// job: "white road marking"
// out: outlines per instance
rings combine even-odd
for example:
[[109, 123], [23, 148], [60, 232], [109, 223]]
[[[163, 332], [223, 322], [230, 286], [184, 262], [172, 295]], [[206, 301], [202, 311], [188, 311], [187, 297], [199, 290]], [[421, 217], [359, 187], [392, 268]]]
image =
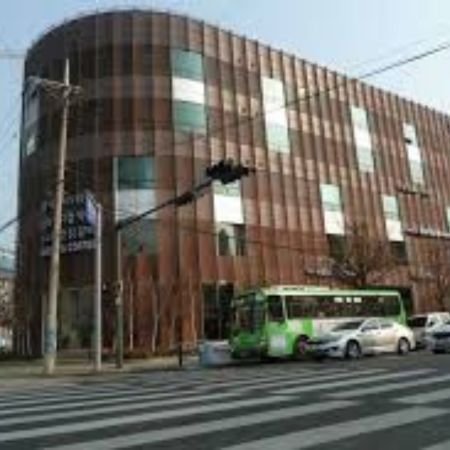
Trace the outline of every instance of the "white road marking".
[[[369, 369], [371, 370], [350, 371], [346, 371], [331, 373], [326, 374], [328, 375], [319, 375], [311, 376], [283, 382], [283, 386], [296, 385], [300, 384], [304, 385], [313, 383], [314, 385], [323, 381], [344, 379], [349, 378], [354, 378], [357, 373], [358, 376], [363, 375], [371, 375], [386, 372], [381, 369]], [[240, 392], [247, 392], [255, 389], [279, 387], [281, 383], [276, 380], [271, 380], [271, 381], [260, 383], [253, 382], [249, 388], [236, 386], [236, 390]]]
[[248, 426], [274, 422], [274, 421], [312, 414], [323, 413], [355, 405], [355, 402], [343, 401], [331, 401], [310, 404], [302, 406], [296, 406], [275, 410], [271, 409], [266, 411], [252, 414], [248, 414], [216, 420], [172, 427], [163, 429], [126, 435], [112, 438], [108, 438], [95, 441], [82, 442], [54, 448], [53, 450], [84, 450], [88, 448], [90, 450], [109, 450], [149, 444], [170, 440], [190, 437], [207, 433], [218, 432]]
[[373, 382], [384, 381], [392, 379], [398, 379], [428, 374], [434, 370], [432, 369], [420, 369], [418, 370], [414, 370], [396, 373], [389, 373], [358, 378], [358, 372], [355, 372], [353, 378], [349, 380], [342, 380], [334, 382], [321, 383], [285, 389], [274, 391], [275, 394], [286, 395], [325, 390], [362, 384]]
[[405, 403], [410, 404], [425, 404], [440, 401], [446, 400], [450, 398], [450, 388], [443, 389], [439, 389], [431, 391], [432, 392], [421, 393], [405, 396], [399, 398], [393, 399], [397, 402]]
[[446, 450], [450, 449], [450, 440], [447, 440], [427, 447], [422, 450]]
[[46, 436], [96, 430], [104, 428], [134, 424], [141, 422], [148, 422], [157, 420], [168, 419], [206, 413], [210, 412], [231, 410], [241, 408], [266, 405], [278, 402], [285, 402], [292, 401], [292, 398], [281, 396], [267, 396], [263, 398], [255, 399], [239, 400], [227, 403], [200, 405], [180, 409], [136, 414], [131, 414], [124, 416], [94, 420], [83, 422], [39, 427], [26, 430], [9, 431], [0, 433], [0, 442], [4, 442], [30, 438], [34, 438]]
[[393, 412], [376, 415], [320, 427], [316, 427], [301, 431], [283, 434], [227, 447], [221, 450], [297, 450], [311, 447], [322, 444], [332, 443], [342, 439], [354, 437], [360, 435], [383, 430], [388, 430], [400, 426], [410, 424], [443, 415], [447, 413], [445, 410], [433, 408], [408, 408]]
[[3, 418], [0, 422], [0, 429], [4, 429], [9, 426], [20, 424], [39, 422], [45, 422], [54, 420], [69, 419], [80, 417], [85, 417], [99, 414], [103, 414], [136, 412], [136, 410], [165, 406], [180, 405], [188, 403], [205, 402], [212, 400], [222, 400], [232, 398], [237, 398], [238, 393], [221, 393], [206, 395], [200, 395], [180, 398], [180, 396], [168, 400], [154, 401], [142, 401], [143, 399], [136, 399], [131, 403], [87, 409], [76, 409], [69, 403], [70, 410], [60, 411], [52, 413], [47, 413], [47, 409], [44, 407], [35, 415], [22, 416], [10, 418]]
[[337, 398], [352, 398], [366, 395], [375, 394], [393, 391], [432, 384], [446, 381], [450, 381], [450, 374], [446, 375], [434, 376], [428, 378], [420, 379], [416, 379], [408, 381], [400, 381], [396, 383], [390, 383], [378, 386], [372, 386], [370, 387], [357, 389], [344, 391], [329, 395], [330, 397]]

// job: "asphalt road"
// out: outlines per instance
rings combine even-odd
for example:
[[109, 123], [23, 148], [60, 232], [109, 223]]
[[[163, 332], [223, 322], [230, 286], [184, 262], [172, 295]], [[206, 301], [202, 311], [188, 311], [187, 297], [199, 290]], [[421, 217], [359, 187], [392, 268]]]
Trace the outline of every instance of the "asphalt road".
[[1, 450], [42, 448], [88, 450], [125, 448], [186, 449], [281, 450], [311, 448], [323, 449], [392, 450], [405, 449], [450, 450], [450, 355], [433, 355], [422, 352], [403, 357], [393, 356], [369, 358], [354, 362], [340, 361], [256, 364], [230, 368], [129, 374], [90, 380], [61, 381], [52, 386], [36, 384], [17, 391], [0, 389], [0, 446]]

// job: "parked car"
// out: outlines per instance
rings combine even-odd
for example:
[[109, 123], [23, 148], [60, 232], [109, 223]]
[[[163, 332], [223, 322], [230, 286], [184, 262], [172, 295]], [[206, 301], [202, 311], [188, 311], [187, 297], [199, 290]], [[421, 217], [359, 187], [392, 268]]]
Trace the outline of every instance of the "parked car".
[[436, 326], [430, 334], [428, 340], [430, 349], [435, 353], [445, 353], [450, 351], [450, 321], [447, 321], [446, 323]]
[[447, 312], [430, 312], [432, 313], [427, 313], [415, 315], [411, 316], [407, 321], [408, 326], [413, 330], [416, 342], [417, 348], [426, 348], [430, 335], [438, 328], [442, 325], [450, 320], [450, 314]]
[[311, 341], [310, 348], [313, 357], [332, 357], [356, 359], [363, 355], [374, 354], [388, 352], [396, 352], [399, 354], [406, 354], [415, 347], [414, 333], [409, 328], [398, 323], [393, 320], [384, 318], [353, 319], [342, 323], [333, 328], [332, 331], [317, 338]]

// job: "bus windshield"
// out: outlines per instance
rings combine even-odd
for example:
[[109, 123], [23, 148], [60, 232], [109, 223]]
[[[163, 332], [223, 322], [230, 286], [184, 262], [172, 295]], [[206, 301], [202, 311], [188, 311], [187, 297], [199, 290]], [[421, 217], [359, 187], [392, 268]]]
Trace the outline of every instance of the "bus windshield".
[[264, 322], [264, 305], [260, 302], [257, 301], [255, 292], [237, 298], [234, 302], [234, 328], [244, 331], [253, 331], [260, 328]]

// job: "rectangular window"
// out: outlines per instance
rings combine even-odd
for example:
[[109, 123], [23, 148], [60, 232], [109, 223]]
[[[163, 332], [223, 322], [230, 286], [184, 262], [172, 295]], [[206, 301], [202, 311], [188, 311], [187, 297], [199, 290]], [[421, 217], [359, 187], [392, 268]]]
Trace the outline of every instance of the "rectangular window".
[[328, 234], [327, 237], [330, 258], [331, 257], [335, 259], [339, 259], [343, 257], [345, 253], [345, 249], [346, 241], [345, 236]]
[[392, 255], [397, 262], [401, 264], [407, 264], [408, 260], [407, 256], [406, 243], [403, 241], [391, 241], [390, 244], [390, 248]]
[[204, 105], [197, 104], [189, 102], [177, 101], [173, 101], [173, 114], [174, 126], [176, 130], [188, 132], [205, 133], [206, 131], [206, 114]]
[[188, 79], [173, 77], [172, 82], [173, 100], [179, 101], [188, 102], [201, 105], [205, 104], [205, 87], [203, 82]]
[[383, 195], [382, 199], [386, 230], [389, 241], [395, 241], [399, 242], [404, 240], [402, 227], [400, 217], [398, 202], [396, 196]]
[[193, 80], [203, 81], [204, 77], [203, 63], [203, 59], [201, 54], [190, 51], [183, 50], [179, 49], [173, 49], [171, 53], [172, 75], [181, 78], [185, 78]]
[[118, 169], [118, 189], [147, 189], [154, 188], [155, 182], [154, 158], [147, 156], [123, 156], [117, 158]]
[[374, 172], [374, 161], [370, 131], [368, 124], [367, 112], [362, 108], [354, 106], [351, 106], [351, 114], [356, 152], [359, 170], [363, 172]]
[[172, 71], [173, 120], [175, 129], [179, 131], [199, 133], [206, 133], [207, 124], [206, 111], [205, 107], [206, 103], [206, 92], [204, 82], [203, 59], [201, 54], [189, 51], [179, 49], [175, 49], [171, 51]]
[[217, 247], [219, 256], [245, 256], [246, 252], [246, 246], [245, 225], [221, 223], [216, 226], [217, 232]]
[[418, 142], [416, 131], [414, 125], [406, 123], [403, 123], [403, 132], [410, 172], [411, 180], [414, 185], [424, 185], [424, 178], [423, 163], [421, 153]]
[[26, 90], [24, 97], [24, 104], [22, 130], [22, 155], [28, 156], [34, 153], [37, 147], [37, 134], [39, 114], [39, 105], [40, 101], [38, 91], [37, 89], [30, 88]]
[[420, 149], [416, 146], [412, 144], [407, 144], [406, 149], [407, 149], [407, 153], [409, 164], [411, 179], [414, 184], [418, 184], [420, 185], [424, 184], [424, 180], [423, 167]]
[[[155, 192], [156, 180], [154, 161], [154, 157], [144, 156], [120, 156], [115, 158], [114, 163], [115, 202], [116, 218], [116, 222], [143, 213], [156, 205], [156, 196]], [[157, 246], [156, 223], [153, 217], [148, 217], [124, 229], [122, 234], [124, 246], [128, 254], [136, 254], [142, 252], [153, 254], [157, 252]]]
[[219, 223], [244, 224], [244, 220], [242, 200], [241, 189], [240, 181], [226, 185], [222, 185], [219, 181], [213, 184], [213, 194], [214, 216], [216, 222]]
[[340, 195], [339, 187], [331, 184], [321, 184], [320, 189], [325, 228], [326, 234], [332, 234], [343, 235], [345, 231], [344, 220]]
[[405, 142], [409, 144], [416, 145], [418, 144], [417, 139], [416, 131], [414, 126], [412, 124], [404, 123], [403, 124], [403, 133]]
[[288, 153], [290, 151], [289, 132], [287, 116], [285, 95], [283, 83], [279, 80], [266, 77], [262, 77], [262, 85], [263, 103], [266, 132], [266, 138], [268, 149], [272, 151]]
[[229, 337], [231, 320], [231, 302], [234, 292], [233, 284], [223, 284], [219, 285], [211, 284], [203, 284], [203, 329], [204, 339], [226, 339]]
[[268, 144], [270, 149], [281, 152], [285, 153], [289, 153], [289, 137], [288, 128], [277, 125], [267, 124], [266, 127], [266, 132]]

